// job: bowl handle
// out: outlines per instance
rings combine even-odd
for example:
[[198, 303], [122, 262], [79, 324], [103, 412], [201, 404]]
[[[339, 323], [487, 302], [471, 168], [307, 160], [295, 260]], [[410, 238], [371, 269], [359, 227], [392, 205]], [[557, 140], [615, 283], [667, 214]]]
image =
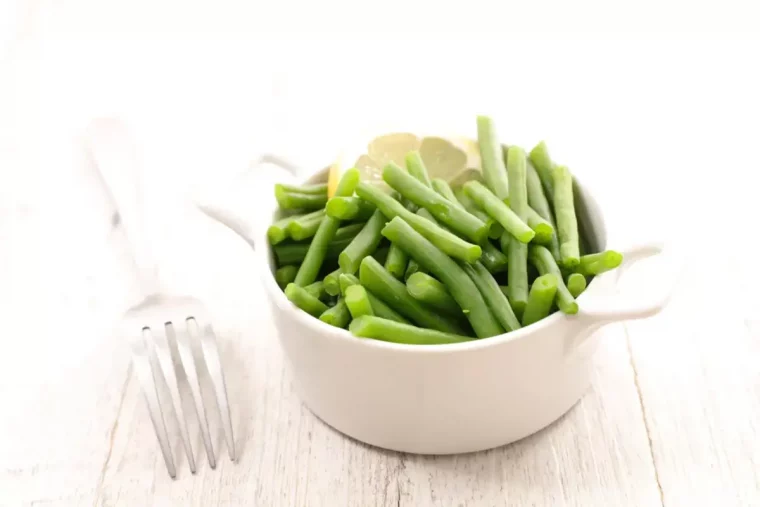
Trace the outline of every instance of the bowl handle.
[[295, 183], [302, 172], [298, 166], [284, 157], [266, 152], [248, 167], [215, 189], [204, 189], [203, 195], [194, 199], [199, 210], [212, 219], [226, 226], [247, 242], [255, 250], [255, 240], [271, 224], [271, 216], [261, 211], [274, 209], [274, 198], [272, 186], [275, 182]]
[[[593, 321], [597, 323], [604, 323], [647, 318], [657, 314], [667, 305], [675, 285], [675, 276], [656, 298], [647, 301], [621, 302], [605, 307], [597, 308], [582, 306], [578, 314], [580, 318]], [[623, 251], [623, 263], [619, 268], [605, 275], [614, 277], [614, 284], [617, 285], [620, 279], [629, 268], [639, 261], [654, 256], [670, 257], [672, 262], [672, 252], [665, 253], [665, 248], [661, 242], [638, 245]], [[672, 264], [670, 272], [675, 274], [679, 268]]]
[[623, 274], [638, 261], [655, 256], [661, 256], [663, 260], [667, 262], [671, 278], [663, 284], [661, 293], [655, 298], [647, 301], [617, 302], [611, 305], [595, 308], [591, 305], [583, 304], [577, 315], [573, 317], [579, 327], [566, 346], [567, 359], [571, 360], [583, 355], [583, 346], [598, 329], [610, 323], [647, 318], [656, 315], [667, 305], [680, 274], [682, 263], [677, 262], [674, 251], [669, 246], [666, 250], [661, 242], [643, 244], [623, 250], [623, 262], [619, 269], [600, 275], [612, 277], [613, 284], [617, 285]]

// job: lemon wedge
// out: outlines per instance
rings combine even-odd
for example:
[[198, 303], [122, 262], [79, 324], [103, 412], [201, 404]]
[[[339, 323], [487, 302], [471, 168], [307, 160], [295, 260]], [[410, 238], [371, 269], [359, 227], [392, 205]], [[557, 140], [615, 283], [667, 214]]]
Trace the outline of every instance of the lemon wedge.
[[380, 135], [362, 142], [355, 143], [352, 148], [343, 151], [330, 168], [328, 176], [328, 196], [332, 197], [344, 172], [355, 166], [360, 172], [362, 181], [367, 181], [383, 186], [382, 169], [388, 163], [392, 161], [404, 168], [404, 158], [408, 152], [418, 149], [431, 178], [441, 178], [456, 187], [471, 179], [483, 179], [480, 175], [481, 162], [478, 144], [475, 140], [460, 136], [453, 137], [419, 136], [405, 131]]

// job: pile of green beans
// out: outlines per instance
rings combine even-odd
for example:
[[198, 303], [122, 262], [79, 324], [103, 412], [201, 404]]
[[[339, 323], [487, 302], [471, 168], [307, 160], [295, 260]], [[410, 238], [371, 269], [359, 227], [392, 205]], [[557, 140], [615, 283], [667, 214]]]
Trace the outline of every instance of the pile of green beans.
[[477, 117], [477, 132], [484, 180], [471, 179], [453, 189], [446, 181], [429, 174], [419, 151], [406, 154], [403, 167], [392, 162], [385, 166], [381, 175], [390, 192], [371, 182], [361, 181], [357, 169], [346, 170], [331, 196], [326, 184], [275, 186], [275, 195], [283, 217], [269, 226], [268, 237], [277, 267], [273, 277], [294, 306], [327, 324], [348, 330], [356, 337], [413, 345], [451, 344], [502, 335], [536, 323], [557, 311], [570, 315], [579, 312], [578, 299], [593, 277], [620, 266], [624, 257], [618, 251], [588, 252], [588, 239], [582, 236], [575, 208], [578, 196], [573, 195], [573, 177], [567, 167], [553, 162], [544, 141], [527, 153], [520, 147], [500, 145], [493, 121], [486, 116]]

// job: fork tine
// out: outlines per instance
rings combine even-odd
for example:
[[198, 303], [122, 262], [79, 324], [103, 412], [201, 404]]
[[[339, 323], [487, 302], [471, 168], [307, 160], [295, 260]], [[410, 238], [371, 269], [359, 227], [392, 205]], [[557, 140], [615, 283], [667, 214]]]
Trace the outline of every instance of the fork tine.
[[194, 319], [187, 319], [185, 330], [180, 325], [175, 331], [175, 335], [181, 360], [187, 376], [188, 381], [192, 394], [204, 444], [210, 468], [214, 469], [216, 465], [215, 456], [212, 444], [207, 416], [200, 389], [200, 384], [189, 339], [197, 338], [198, 334], [198, 326]]
[[145, 399], [151, 419], [169, 475], [172, 479], [176, 478], [176, 472], [168, 436], [165, 420], [158, 397], [155, 375], [145, 340], [145, 330], [139, 339], [132, 339], [131, 342], [133, 367]]
[[167, 323], [164, 330], [158, 331], [153, 331], [147, 328], [148, 336], [152, 336], [152, 340], [161, 369], [168, 387], [179, 426], [181, 436], [187, 457], [190, 470], [194, 474], [196, 471], [196, 467], [185, 416], [178, 387], [177, 376], [175, 370], [167, 337], [167, 327], [171, 327], [171, 323]]
[[216, 342], [216, 338], [212, 326], [208, 323], [204, 323], [200, 334], [201, 344], [208, 371], [212, 381], [223, 426], [229, 455], [232, 461], [236, 461], [236, 454], [230, 412], [225, 381], [218, 348]]

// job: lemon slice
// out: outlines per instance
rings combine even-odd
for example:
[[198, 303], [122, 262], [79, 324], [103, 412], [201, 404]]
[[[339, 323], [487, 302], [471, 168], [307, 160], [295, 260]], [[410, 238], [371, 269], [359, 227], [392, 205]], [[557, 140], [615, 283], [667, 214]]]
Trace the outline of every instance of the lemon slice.
[[404, 168], [404, 158], [408, 152], [418, 149], [431, 178], [441, 178], [456, 187], [471, 179], [482, 179], [480, 172], [481, 163], [478, 145], [475, 140], [460, 136], [445, 137], [431, 136], [422, 137], [408, 132], [397, 132], [379, 135], [373, 138], [365, 136], [365, 141], [353, 144], [353, 147], [343, 151], [330, 168], [328, 179], [328, 196], [332, 197], [344, 172], [354, 166], [360, 171], [362, 180], [383, 186], [382, 169], [388, 163], [392, 161]]

